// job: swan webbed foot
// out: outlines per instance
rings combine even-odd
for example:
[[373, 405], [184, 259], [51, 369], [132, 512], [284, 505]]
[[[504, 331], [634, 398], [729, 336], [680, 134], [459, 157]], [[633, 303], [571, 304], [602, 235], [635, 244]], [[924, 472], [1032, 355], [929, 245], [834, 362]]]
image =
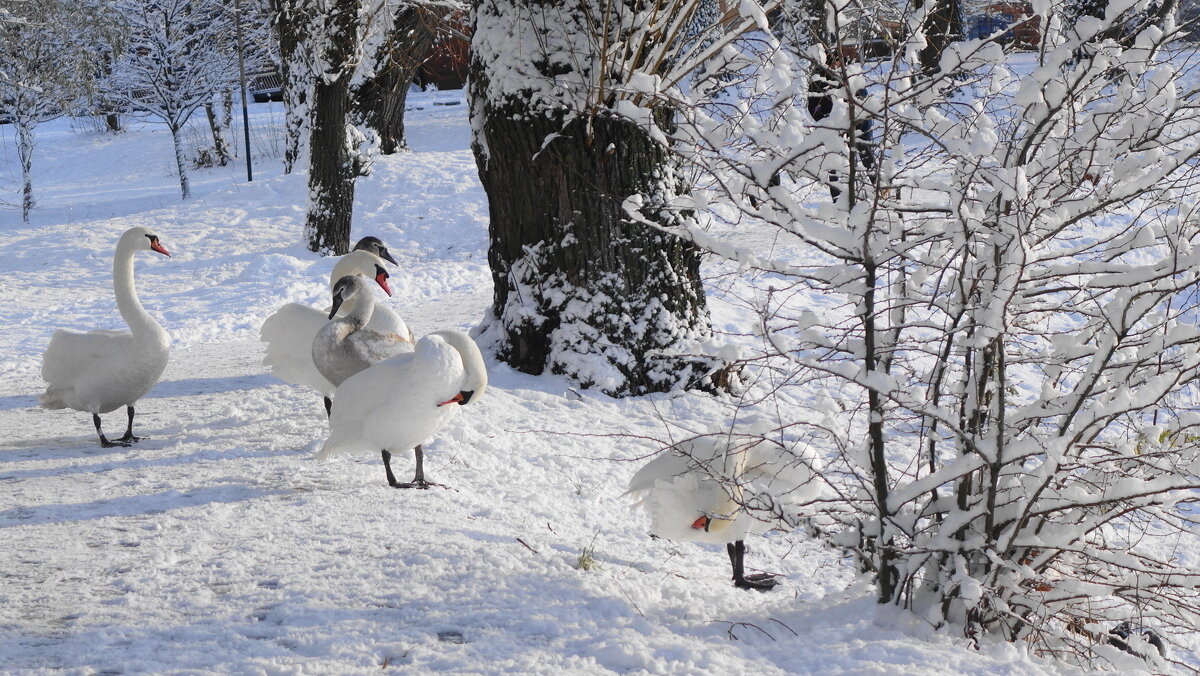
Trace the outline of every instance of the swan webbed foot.
[[116, 440], [116, 442], [126, 442], [121, 445], [128, 446], [132, 444], [148, 438], [149, 437], [142, 437], [136, 436], [131, 433], [127, 432], [126, 434]]
[[768, 591], [774, 588], [779, 584], [779, 580], [773, 576], [765, 573], [745, 576], [739, 579], [735, 579], [734, 583], [736, 587], [744, 589], [751, 589], [762, 592]]
[[436, 487], [448, 489], [450, 487], [443, 484], [422, 480], [417, 481], [407, 482], [402, 483], [398, 482], [390, 483], [391, 487], [403, 489], [417, 489], [426, 490], [432, 487]]

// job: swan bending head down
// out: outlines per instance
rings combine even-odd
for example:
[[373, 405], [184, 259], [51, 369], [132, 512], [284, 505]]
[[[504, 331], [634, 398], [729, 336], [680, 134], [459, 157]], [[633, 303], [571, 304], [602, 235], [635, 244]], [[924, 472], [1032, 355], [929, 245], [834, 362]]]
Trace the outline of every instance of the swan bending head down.
[[[474, 341], [467, 334], [454, 330], [442, 330], [430, 334], [418, 341], [414, 352], [394, 356], [348, 378], [337, 390], [330, 420], [330, 434], [317, 457], [322, 460], [336, 454], [351, 452], [382, 452], [389, 485], [400, 488], [424, 488], [431, 485], [424, 480], [422, 443], [447, 424], [459, 406], [477, 401], [487, 389], [488, 379], [483, 357]], [[405, 484], [397, 483], [390, 468], [391, 453], [411, 450], [416, 454], [416, 469], [413, 482]]]

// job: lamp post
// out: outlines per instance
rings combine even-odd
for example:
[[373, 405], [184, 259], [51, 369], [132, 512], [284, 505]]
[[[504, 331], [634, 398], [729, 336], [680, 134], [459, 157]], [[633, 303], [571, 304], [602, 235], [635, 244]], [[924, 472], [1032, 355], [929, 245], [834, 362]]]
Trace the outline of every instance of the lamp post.
[[246, 161], [247, 179], [249, 183], [253, 180], [247, 105], [243, 39], [241, 21], [240, 0], [234, 0], [236, 29], [236, 35], [238, 50], [239, 73], [244, 136], [244, 152]]

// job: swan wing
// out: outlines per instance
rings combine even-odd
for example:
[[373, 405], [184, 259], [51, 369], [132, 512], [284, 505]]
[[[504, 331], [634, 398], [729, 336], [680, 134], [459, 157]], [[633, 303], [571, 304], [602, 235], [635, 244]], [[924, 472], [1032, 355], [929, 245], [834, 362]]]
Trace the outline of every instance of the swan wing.
[[366, 328], [350, 334], [346, 340], [350, 349], [360, 356], [369, 363], [378, 363], [397, 355], [414, 352], [415, 347], [414, 343], [401, 335], [394, 333], [377, 331]]
[[456, 350], [436, 336], [426, 336], [417, 345], [415, 351], [398, 354], [350, 377], [337, 389], [330, 421], [330, 435], [318, 455], [318, 460], [342, 452], [388, 450], [407, 451], [431, 436], [454, 414], [457, 407], [453, 405], [437, 406], [460, 390], [465, 376], [461, 359]]
[[383, 446], [373, 447], [374, 441], [363, 437], [365, 422], [387, 409], [391, 384], [402, 380], [413, 357], [413, 353], [407, 353], [374, 365], [348, 378], [337, 388], [330, 418], [330, 434], [318, 454], [317, 459], [322, 461], [335, 454], [358, 451], [383, 450]]
[[49, 387], [40, 399], [45, 408], [60, 408], [69, 407], [96, 412], [107, 403], [106, 391], [120, 384], [122, 367], [127, 361], [133, 350], [133, 337], [129, 331], [96, 330], [87, 333], [63, 329], [55, 332], [44, 355], [41, 372]]
[[417, 341], [411, 329], [395, 310], [381, 302], [377, 302], [372, 315], [365, 328], [387, 334], [393, 334], [401, 339], [406, 340], [411, 344]]
[[316, 309], [296, 303], [290, 303], [283, 306], [265, 320], [260, 331], [260, 339], [267, 344], [264, 362], [274, 376], [290, 384], [305, 386], [317, 390], [328, 397], [335, 387], [317, 370], [312, 358], [312, 347], [314, 338], [327, 321], [327, 314]]

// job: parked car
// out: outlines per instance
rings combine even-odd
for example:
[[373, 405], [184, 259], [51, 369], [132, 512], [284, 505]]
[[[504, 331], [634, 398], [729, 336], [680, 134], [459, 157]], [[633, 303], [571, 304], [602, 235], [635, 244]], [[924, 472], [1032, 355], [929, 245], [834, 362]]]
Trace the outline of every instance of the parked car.
[[255, 76], [251, 79], [249, 89], [251, 95], [255, 103], [261, 103], [269, 101], [282, 101], [282, 80], [279, 74], [275, 73], [268, 73]]

